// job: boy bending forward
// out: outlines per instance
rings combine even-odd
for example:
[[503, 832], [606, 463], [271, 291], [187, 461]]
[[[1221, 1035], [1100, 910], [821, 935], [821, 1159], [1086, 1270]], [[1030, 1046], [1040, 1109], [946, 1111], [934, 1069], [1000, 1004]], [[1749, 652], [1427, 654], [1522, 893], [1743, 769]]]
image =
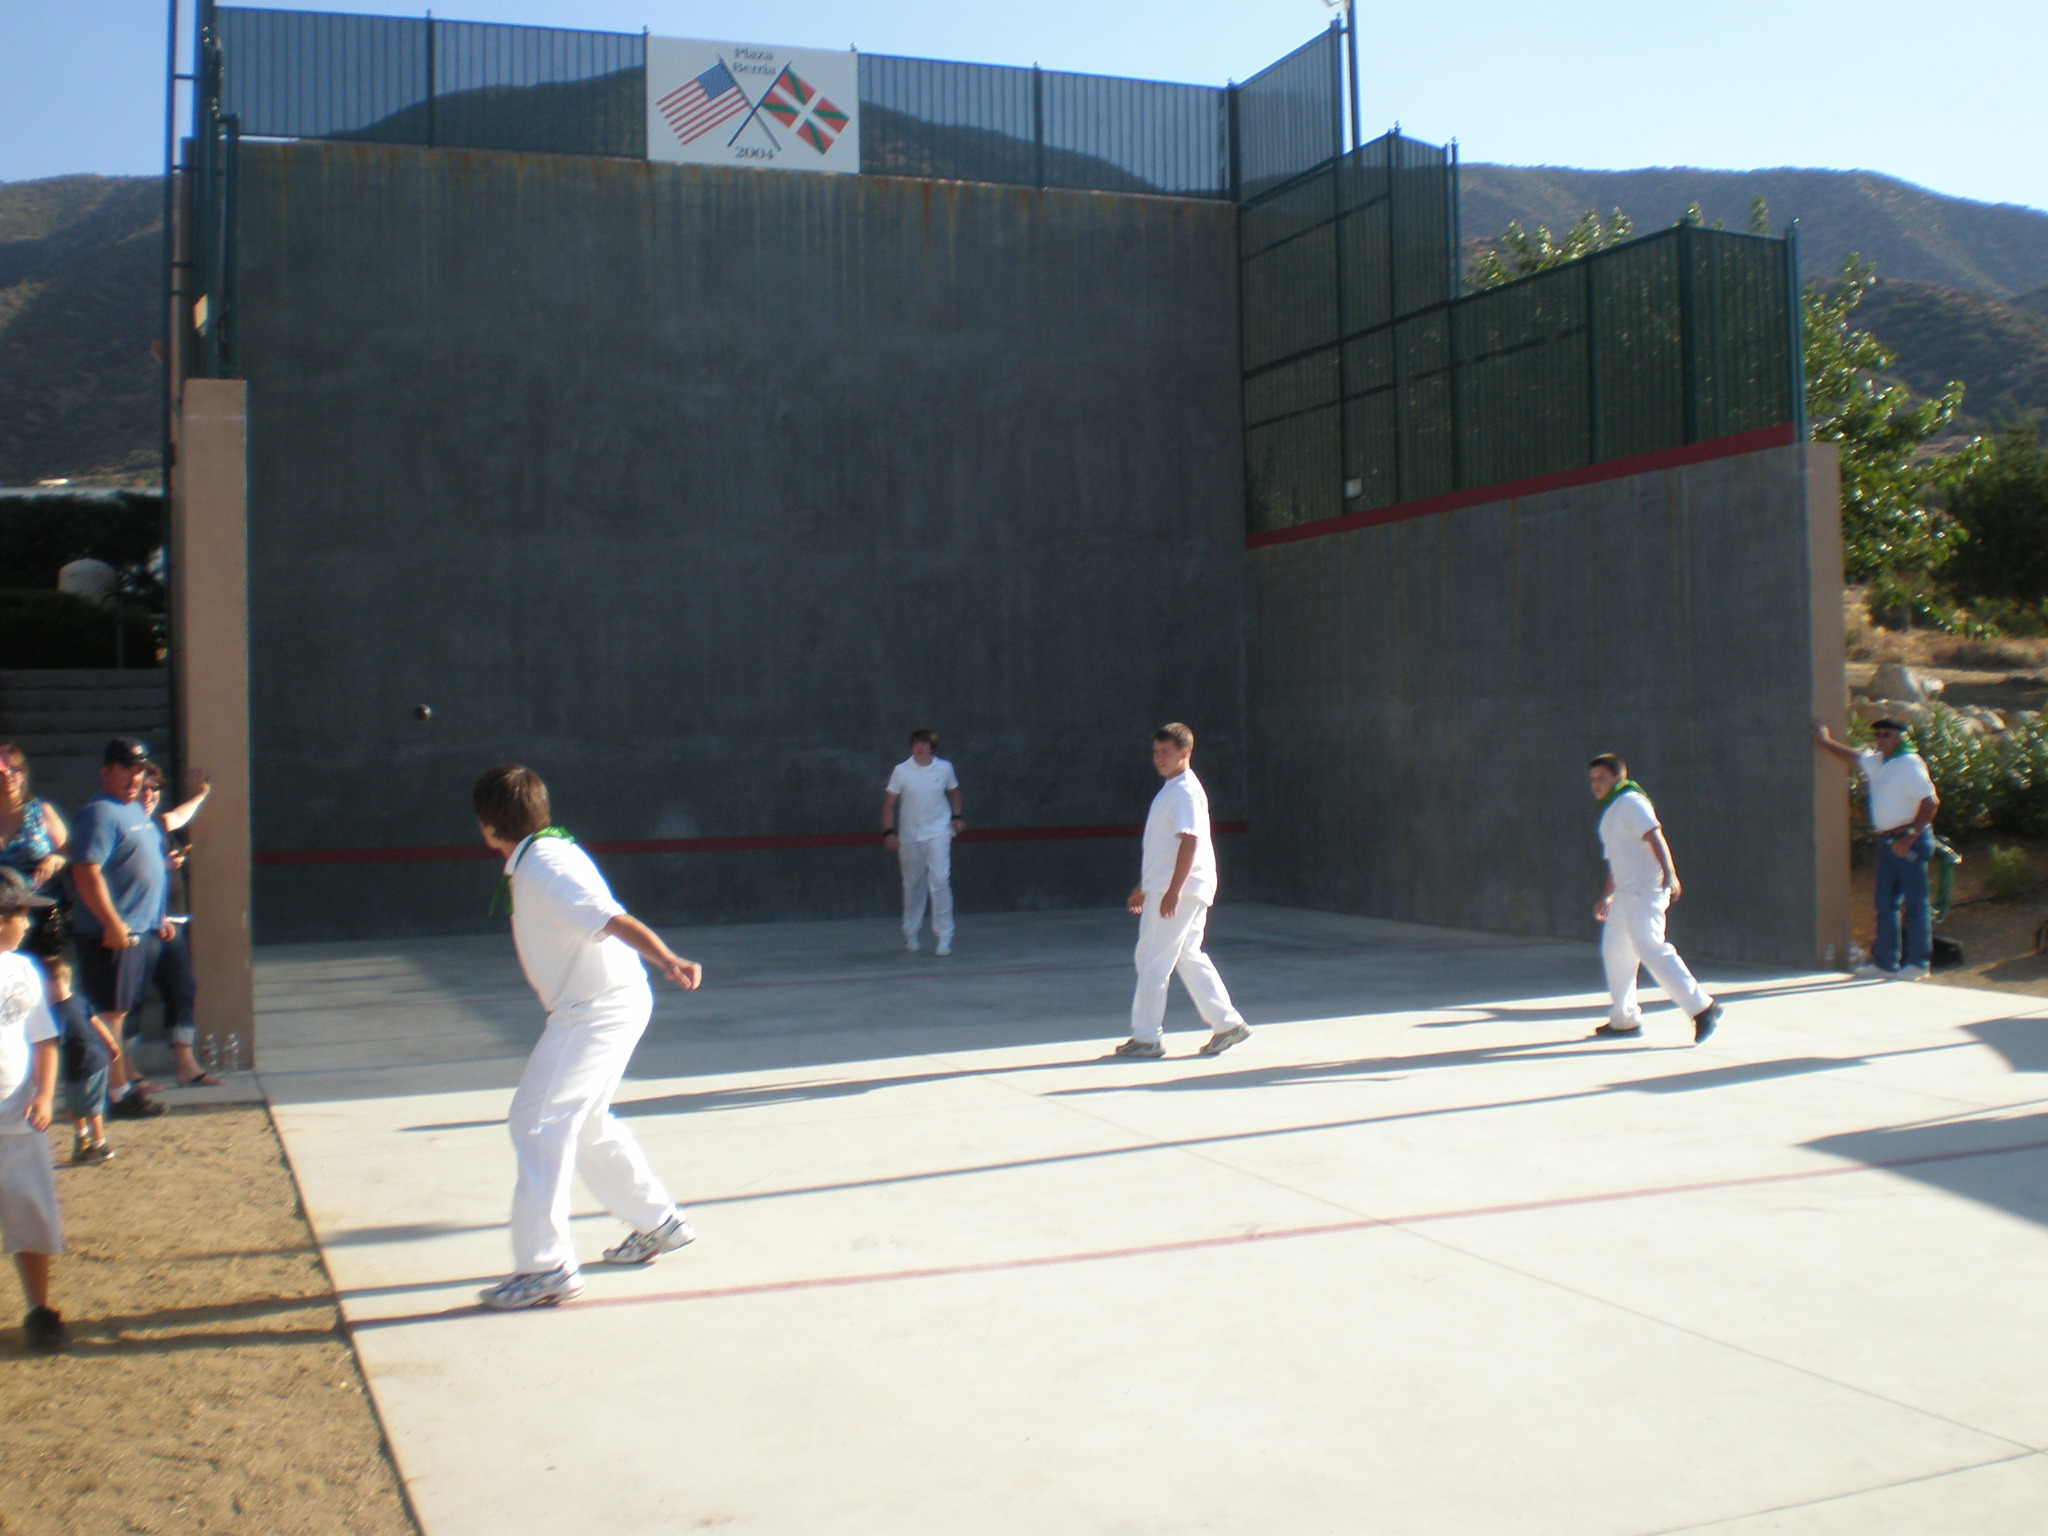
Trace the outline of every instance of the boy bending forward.
[[572, 1169], [607, 1209], [633, 1227], [631, 1235], [603, 1255], [610, 1264], [642, 1264], [693, 1241], [694, 1231], [651, 1169], [634, 1137], [608, 1110], [631, 1055], [650, 1019], [653, 999], [640, 956], [685, 990], [698, 988], [702, 968], [679, 957], [617, 902], [591, 859], [551, 820], [548, 793], [539, 775], [517, 764], [486, 771], [473, 788], [472, 803], [484, 841], [505, 858], [515, 944], [523, 971], [547, 1011], [547, 1024], [512, 1100], [507, 1120], [518, 1163], [511, 1223], [515, 1273], [480, 1295], [486, 1307], [510, 1309], [558, 1303], [580, 1294], [583, 1285], [569, 1230]]

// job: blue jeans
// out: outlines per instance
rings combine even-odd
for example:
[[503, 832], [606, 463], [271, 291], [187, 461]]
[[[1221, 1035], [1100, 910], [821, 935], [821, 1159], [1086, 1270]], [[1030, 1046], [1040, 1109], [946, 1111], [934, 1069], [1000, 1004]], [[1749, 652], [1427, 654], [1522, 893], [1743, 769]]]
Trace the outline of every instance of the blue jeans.
[[[1924, 830], [1907, 855], [1902, 857], [1893, 852], [1893, 839], [1885, 838], [1879, 841], [1875, 879], [1876, 933], [1870, 961], [1883, 970], [1928, 966], [1932, 954], [1927, 871], [1933, 845], [1932, 830]], [[1901, 916], [1903, 911], [1903, 959], [1901, 955]]]

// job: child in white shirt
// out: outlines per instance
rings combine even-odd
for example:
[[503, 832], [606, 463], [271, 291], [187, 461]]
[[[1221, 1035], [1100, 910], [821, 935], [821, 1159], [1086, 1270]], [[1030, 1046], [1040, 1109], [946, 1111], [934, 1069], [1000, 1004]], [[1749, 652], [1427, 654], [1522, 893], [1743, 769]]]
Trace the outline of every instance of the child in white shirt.
[[592, 1193], [634, 1231], [603, 1256], [612, 1264], [642, 1264], [693, 1241], [696, 1234], [652, 1170], [634, 1136], [608, 1109], [637, 1043], [649, 1021], [653, 1002], [641, 956], [686, 991], [701, 984], [701, 966], [679, 957], [617, 902], [589, 856], [551, 822], [547, 787], [533, 771], [511, 763], [491, 769], [476, 782], [471, 800], [484, 841], [505, 859], [514, 941], [523, 971], [547, 1011], [547, 1023], [509, 1107], [508, 1124], [518, 1161], [511, 1225], [515, 1272], [479, 1297], [488, 1308], [511, 1309], [554, 1304], [574, 1297], [584, 1288], [568, 1225], [572, 1173], [580, 1173]]
[[47, 1004], [47, 983], [38, 965], [18, 950], [28, 931], [31, 910], [53, 906], [52, 898], [35, 893], [18, 871], [0, 866], [0, 1239], [13, 1257], [29, 1307], [22, 1329], [28, 1347], [41, 1351], [61, 1349], [67, 1341], [61, 1314], [49, 1306], [51, 1260], [63, 1248], [57, 1194], [46, 1131], [52, 1120], [59, 1061], [58, 1030]]
[[964, 827], [959, 783], [951, 762], [936, 756], [937, 734], [923, 727], [909, 733], [910, 757], [895, 767], [886, 787], [881, 816], [885, 846], [898, 853], [902, 878], [904, 948], [916, 953], [928, 898], [938, 957], [950, 956], [955, 931], [950, 876], [950, 843]]

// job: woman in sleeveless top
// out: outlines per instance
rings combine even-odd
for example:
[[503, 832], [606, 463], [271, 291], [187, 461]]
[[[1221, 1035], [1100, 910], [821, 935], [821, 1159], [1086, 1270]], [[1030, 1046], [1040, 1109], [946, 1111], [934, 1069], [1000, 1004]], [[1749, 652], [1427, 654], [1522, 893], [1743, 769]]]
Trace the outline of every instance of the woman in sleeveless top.
[[[68, 844], [68, 828], [54, 807], [29, 793], [29, 774], [25, 756], [15, 743], [0, 743], [0, 863], [16, 869], [38, 889], [48, 887], [67, 862], [63, 852]], [[44, 952], [38, 943], [57, 908], [40, 908], [23, 947], [34, 953]]]

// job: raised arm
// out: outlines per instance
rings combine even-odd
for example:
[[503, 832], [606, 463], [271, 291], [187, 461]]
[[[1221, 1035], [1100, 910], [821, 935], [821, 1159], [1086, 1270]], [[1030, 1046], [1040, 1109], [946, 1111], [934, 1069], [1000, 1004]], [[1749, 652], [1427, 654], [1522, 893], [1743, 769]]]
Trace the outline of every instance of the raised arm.
[[1828, 726], [1823, 722], [1816, 720], [1812, 727], [1814, 743], [1846, 765], [1854, 767], [1858, 759], [1858, 751], [1853, 746], [1833, 740]]
[[210, 783], [202, 771], [195, 768], [188, 778], [188, 787], [192, 792], [185, 801], [162, 814], [161, 820], [167, 831], [176, 832], [186, 826], [196, 815], [210, 794]]

